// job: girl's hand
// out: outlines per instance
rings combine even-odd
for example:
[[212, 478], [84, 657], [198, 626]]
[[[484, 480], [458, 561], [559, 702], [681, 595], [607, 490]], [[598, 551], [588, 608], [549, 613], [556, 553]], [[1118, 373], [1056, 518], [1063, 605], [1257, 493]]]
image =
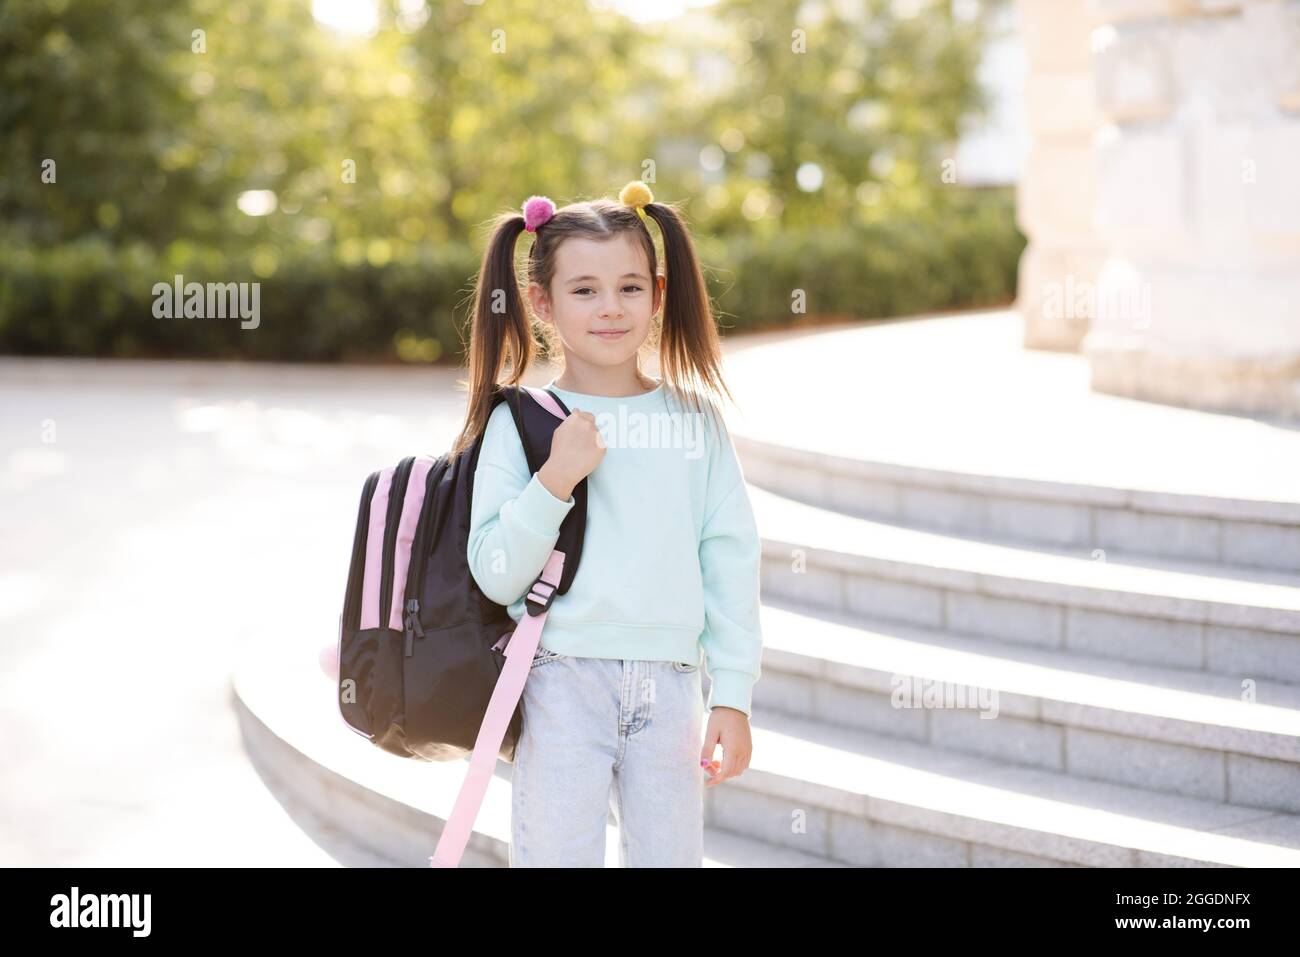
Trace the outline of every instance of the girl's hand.
[[[739, 776], [749, 765], [752, 749], [751, 733], [748, 716], [742, 711], [724, 706], [711, 708], [700, 761], [701, 766], [711, 778], [705, 782], [707, 787], [712, 787], [730, 778]], [[723, 759], [721, 763], [712, 759], [716, 745], [722, 745]]]
[[571, 496], [573, 488], [597, 467], [605, 455], [606, 446], [592, 414], [575, 408], [555, 430], [552, 436], [550, 455], [538, 473], [543, 485], [558, 499], [566, 500]]

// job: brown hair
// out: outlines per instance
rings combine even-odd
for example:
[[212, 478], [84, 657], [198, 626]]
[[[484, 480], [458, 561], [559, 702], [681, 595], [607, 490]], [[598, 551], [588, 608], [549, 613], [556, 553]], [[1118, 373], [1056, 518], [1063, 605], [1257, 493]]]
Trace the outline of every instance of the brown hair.
[[[468, 373], [466, 418], [450, 453], [454, 456], [470, 448], [486, 427], [498, 385], [518, 385], [535, 355], [535, 332], [553, 353], [560, 350], [549, 325], [529, 319], [520, 290], [533, 281], [549, 291], [555, 268], [557, 250], [565, 239], [578, 236], [604, 242], [620, 234], [633, 234], [646, 252], [653, 284], [659, 280], [655, 242], [635, 208], [614, 200], [600, 198], [559, 207], [551, 218], [536, 229], [528, 254], [523, 287], [515, 274], [516, 243], [526, 224], [521, 212], [503, 212], [496, 217], [477, 278], [468, 346]], [[714, 413], [723, 393], [735, 402], [721, 375], [721, 345], [705, 280], [685, 220], [674, 206], [653, 201], [642, 207], [647, 217], [658, 224], [664, 248], [665, 285], [661, 319], [653, 325], [644, 347], [654, 348], [657, 334], [660, 372], [665, 386], [688, 398], [697, 411], [703, 397]]]

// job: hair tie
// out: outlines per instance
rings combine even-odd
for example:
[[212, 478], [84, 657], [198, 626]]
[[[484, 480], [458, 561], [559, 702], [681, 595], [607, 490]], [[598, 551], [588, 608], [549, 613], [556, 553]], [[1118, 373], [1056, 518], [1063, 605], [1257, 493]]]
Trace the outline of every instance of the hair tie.
[[530, 232], [536, 232], [537, 228], [544, 224], [552, 218], [556, 210], [555, 204], [548, 197], [535, 195], [528, 198], [523, 205], [523, 213], [525, 221], [525, 229]]
[[619, 195], [620, 202], [628, 206], [633, 207], [640, 218], [645, 222], [646, 216], [643, 207], [654, 201], [653, 194], [646, 184], [639, 180], [633, 180], [624, 186]]

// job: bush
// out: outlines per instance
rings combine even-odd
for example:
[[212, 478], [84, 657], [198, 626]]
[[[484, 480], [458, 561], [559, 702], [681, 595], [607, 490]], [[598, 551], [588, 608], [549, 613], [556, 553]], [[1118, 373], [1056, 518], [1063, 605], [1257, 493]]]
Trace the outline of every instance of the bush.
[[[766, 241], [742, 240], [718, 248], [726, 269], [718, 269], [715, 295], [725, 328], [739, 330], [801, 324], [821, 318], [864, 319], [911, 315], [923, 312], [1004, 304], [1014, 300], [1018, 262], [1026, 240], [1015, 226], [1013, 198], [1009, 190], [961, 194], [943, 208], [927, 211], [916, 219], [781, 235]], [[792, 312], [796, 289], [805, 293], [806, 315]]]

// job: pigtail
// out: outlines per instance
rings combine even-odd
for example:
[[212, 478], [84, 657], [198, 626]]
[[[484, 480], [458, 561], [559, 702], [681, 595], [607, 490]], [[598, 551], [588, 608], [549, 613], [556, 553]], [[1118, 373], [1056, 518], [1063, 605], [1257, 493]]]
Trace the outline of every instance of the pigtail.
[[701, 398], [707, 398], [711, 412], [717, 421], [721, 416], [712, 400], [724, 393], [734, 404], [735, 400], [724, 382], [721, 371], [721, 343], [707, 287], [696, 251], [688, 229], [679, 212], [671, 205], [650, 201], [640, 208], [658, 224], [662, 239], [666, 277], [659, 359], [662, 377], [690, 399], [698, 411]]
[[486, 427], [504, 367], [509, 366], [509, 376], [504, 384], [517, 385], [533, 358], [535, 346], [530, 324], [520, 293], [515, 264], [517, 240], [525, 228], [525, 218], [518, 213], [503, 213], [497, 220], [483, 257], [476, 286], [468, 348], [468, 381], [459, 384], [467, 386], [468, 397], [464, 424], [449, 453], [454, 456], [470, 448]]

